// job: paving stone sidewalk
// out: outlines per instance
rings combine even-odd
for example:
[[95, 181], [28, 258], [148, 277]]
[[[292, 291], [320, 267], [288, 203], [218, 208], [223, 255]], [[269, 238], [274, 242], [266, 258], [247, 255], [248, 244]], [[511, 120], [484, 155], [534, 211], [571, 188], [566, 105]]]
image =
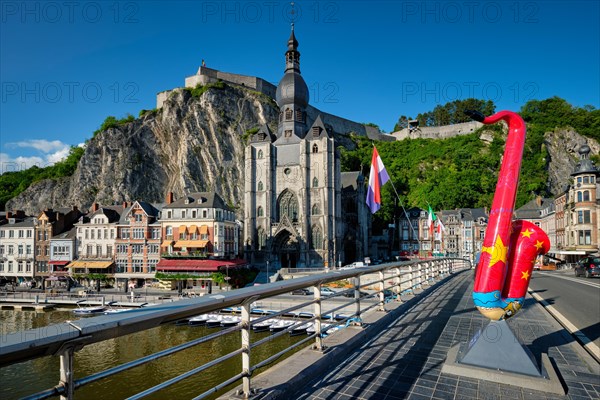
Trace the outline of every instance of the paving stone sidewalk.
[[544, 309], [528, 296], [522, 311], [508, 322], [515, 335], [532, 351], [539, 365], [542, 353], [547, 353], [557, 368], [568, 393], [564, 396], [470, 378], [442, 373], [441, 369], [449, 349], [460, 342], [467, 342], [487, 322], [475, 308], [471, 296], [473, 277], [472, 271], [455, 275], [446, 283], [435, 288], [425, 297], [369, 341], [350, 354], [344, 362], [334, 367], [325, 375], [306, 384], [300, 393], [290, 394], [289, 399], [373, 399], [377, 400], [422, 399], [600, 399], [600, 366]]

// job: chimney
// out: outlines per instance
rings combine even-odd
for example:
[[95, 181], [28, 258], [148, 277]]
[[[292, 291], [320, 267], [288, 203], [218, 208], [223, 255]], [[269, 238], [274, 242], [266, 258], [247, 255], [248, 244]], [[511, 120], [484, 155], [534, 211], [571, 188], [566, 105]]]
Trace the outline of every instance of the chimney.
[[99, 207], [97, 203], [95, 202], [93, 202], [91, 207], [91, 211], [94, 212], [98, 211]]
[[173, 203], [174, 199], [174, 196], [172, 191], [171, 191], [167, 193], [166, 200], [167, 205]]
[[542, 197], [538, 195], [536, 198], [536, 203], [538, 207], [541, 207], [542, 203]]
[[13, 216], [12, 212], [8, 211], [6, 211], [6, 218], [7, 220], [13, 217]]

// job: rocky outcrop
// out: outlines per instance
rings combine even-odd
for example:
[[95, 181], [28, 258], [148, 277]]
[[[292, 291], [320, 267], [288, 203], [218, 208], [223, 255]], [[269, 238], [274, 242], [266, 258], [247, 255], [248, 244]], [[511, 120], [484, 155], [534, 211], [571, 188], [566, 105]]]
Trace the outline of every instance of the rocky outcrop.
[[89, 142], [74, 174], [68, 178], [38, 182], [7, 203], [6, 209], [22, 209], [31, 214], [36, 214], [42, 209], [76, 204], [81, 209], [86, 209], [94, 202], [105, 205], [141, 199], [151, 202], [162, 202], [170, 190], [180, 197], [186, 192], [215, 190], [230, 204], [239, 205], [243, 197], [245, 132], [266, 122], [274, 129], [278, 113], [277, 105], [266, 96], [243, 88], [225, 86], [225, 89], [211, 88], [195, 99], [187, 90], [180, 89], [173, 92], [162, 108], [130, 123], [101, 132]]
[[570, 176], [579, 160], [578, 150], [582, 145], [586, 144], [590, 147], [592, 156], [600, 153], [600, 145], [593, 139], [584, 137], [572, 129], [566, 128], [544, 133], [544, 142], [548, 152], [549, 157], [548, 164], [548, 185], [550, 192], [556, 195], [564, 192], [565, 188], [570, 182]]

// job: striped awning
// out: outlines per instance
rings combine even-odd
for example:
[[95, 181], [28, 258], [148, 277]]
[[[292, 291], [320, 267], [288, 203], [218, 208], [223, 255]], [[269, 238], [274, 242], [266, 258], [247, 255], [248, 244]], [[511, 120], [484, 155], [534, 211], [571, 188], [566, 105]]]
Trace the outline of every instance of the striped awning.
[[194, 225], [190, 225], [188, 228], [188, 233], [191, 234], [195, 233], [197, 230], [197, 226]]
[[185, 225], [181, 225], [179, 228], [179, 233], [181, 233], [187, 231], [188, 227]]
[[181, 248], [181, 247], [192, 248], [205, 248], [209, 242], [208, 240], [180, 240], [175, 243], [174, 247]]
[[172, 240], [165, 240], [161, 243], [161, 247], [168, 247], [174, 243], [174, 241]]
[[99, 269], [104, 269], [108, 268], [113, 265], [113, 261], [93, 261], [77, 260], [79, 261], [74, 261], [70, 263], [67, 267], [68, 268], [78, 268]]
[[199, 233], [202, 234], [208, 234], [208, 226], [204, 225], [203, 225], [199, 227], [201, 228], [200, 229]]

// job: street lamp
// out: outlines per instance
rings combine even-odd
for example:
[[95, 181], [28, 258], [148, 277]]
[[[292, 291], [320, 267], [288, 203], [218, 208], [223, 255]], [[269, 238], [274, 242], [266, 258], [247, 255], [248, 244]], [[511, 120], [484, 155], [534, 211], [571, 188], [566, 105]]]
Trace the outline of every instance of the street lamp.
[[265, 283], [269, 283], [270, 282], [269, 273], [269, 260], [266, 261], [267, 273], [267, 282]]

